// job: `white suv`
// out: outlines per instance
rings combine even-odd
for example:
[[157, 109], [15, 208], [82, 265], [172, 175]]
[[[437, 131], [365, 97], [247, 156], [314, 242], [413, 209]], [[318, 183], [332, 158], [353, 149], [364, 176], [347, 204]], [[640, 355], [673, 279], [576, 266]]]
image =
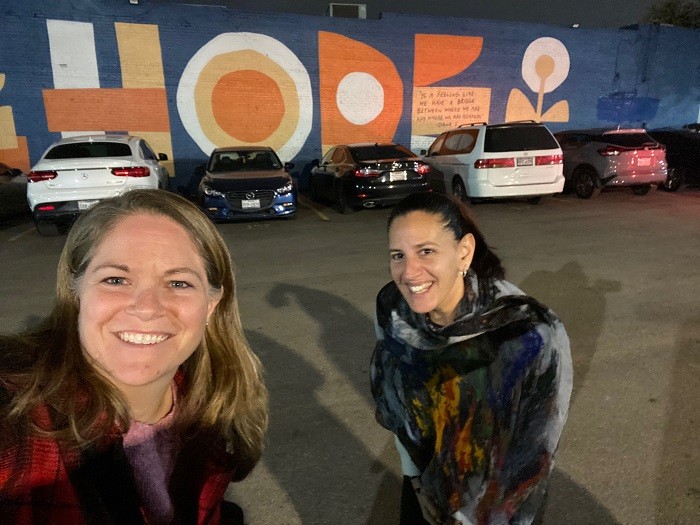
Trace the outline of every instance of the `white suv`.
[[167, 155], [160, 153], [156, 155], [144, 139], [134, 136], [113, 134], [109, 135], [100, 134], [74, 137], [61, 139], [50, 146], [28, 175], [27, 197], [38, 232], [43, 236], [55, 235], [65, 230], [80, 212], [90, 207], [102, 199], [116, 196], [135, 188], [168, 189], [169, 173], [159, 162], [167, 159]]
[[428, 162], [444, 172], [446, 189], [463, 200], [472, 199], [518, 197], [527, 197], [532, 202], [537, 202], [543, 196], [562, 192], [564, 186], [562, 150], [553, 135], [543, 124], [528, 121], [491, 125], [484, 123], [465, 125], [442, 134], [433, 142], [426, 154]]

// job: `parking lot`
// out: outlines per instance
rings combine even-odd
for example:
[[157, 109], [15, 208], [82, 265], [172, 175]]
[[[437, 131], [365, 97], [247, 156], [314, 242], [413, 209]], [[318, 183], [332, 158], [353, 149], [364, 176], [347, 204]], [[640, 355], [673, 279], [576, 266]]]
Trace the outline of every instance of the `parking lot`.
[[[627, 189], [607, 191], [588, 201], [568, 194], [545, 198], [538, 206], [515, 200], [472, 205], [487, 238], [504, 261], [510, 280], [555, 310], [563, 320], [571, 337], [575, 380], [569, 419], [564, 431], [551, 484], [545, 524], [688, 524], [700, 522], [700, 460], [697, 447], [700, 416], [700, 325], [698, 256], [700, 252], [700, 189], [683, 188], [674, 194], [657, 191], [638, 197]], [[368, 384], [368, 363], [374, 345], [373, 314], [375, 293], [389, 280], [386, 234], [387, 209], [370, 209], [345, 216], [303, 197], [296, 220], [228, 223], [218, 226], [230, 248], [237, 268], [238, 294], [247, 335], [264, 364], [271, 397], [271, 421], [267, 449], [253, 474], [229, 493], [245, 510], [249, 524], [396, 524], [400, 486], [398, 463], [389, 434], [376, 424]], [[0, 222], [0, 330], [9, 331], [29, 325], [51, 308], [56, 263], [65, 237], [40, 238], [28, 217], [17, 217]]]

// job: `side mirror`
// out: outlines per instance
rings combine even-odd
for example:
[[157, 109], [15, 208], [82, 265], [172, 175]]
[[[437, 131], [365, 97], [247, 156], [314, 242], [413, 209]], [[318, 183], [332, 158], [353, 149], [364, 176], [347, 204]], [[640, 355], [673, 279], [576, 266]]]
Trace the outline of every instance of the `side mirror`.
[[167, 154], [163, 153], [158, 153], [158, 160], [161, 161], [167, 161], [168, 159], [168, 158]]
[[284, 162], [284, 167], [285, 171], [290, 172], [294, 167], [294, 163], [292, 162], [286, 162], [285, 164]]
[[318, 167], [319, 165], [319, 159], [313, 159], [311, 162], [311, 166], [314, 167]]

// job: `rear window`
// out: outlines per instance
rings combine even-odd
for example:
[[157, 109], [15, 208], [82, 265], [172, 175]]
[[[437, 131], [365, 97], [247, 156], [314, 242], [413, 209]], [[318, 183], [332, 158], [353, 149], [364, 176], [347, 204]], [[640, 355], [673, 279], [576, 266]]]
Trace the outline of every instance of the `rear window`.
[[128, 144], [112, 142], [87, 142], [83, 143], [75, 143], [58, 145], [53, 148], [46, 154], [45, 159], [53, 160], [68, 159], [115, 157], [126, 157], [132, 155], [130, 146]]
[[378, 146], [356, 147], [351, 149], [351, 153], [354, 159], [359, 162], [371, 160], [386, 159], [396, 159], [416, 156], [411, 151], [404, 147], [399, 145], [394, 146], [386, 145], [380, 145]]
[[502, 152], [528, 150], [534, 150], [557, 149], [559, 145], [548, 129], [542, 126], [510, 126], [506, 127], [491, 127], [486, 130], [484, 149], [485, 152]]
[[614, 145], [631, 148], [654, 145], [657, 143], [651, 136], [646, 133], [611, 133], [602, 135], [602, 141]]

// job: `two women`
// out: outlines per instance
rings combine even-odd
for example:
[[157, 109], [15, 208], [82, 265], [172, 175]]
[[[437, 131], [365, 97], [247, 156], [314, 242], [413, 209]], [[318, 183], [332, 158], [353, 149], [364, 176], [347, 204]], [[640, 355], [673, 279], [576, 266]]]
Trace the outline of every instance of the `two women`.
[[241, 325], [229, 252], [215, 226], [189, 201], [165, 191], [138, 190], [101, 202], [80, 216], [70, 231], [58, 265], [55, 307], [39, 327], [17, 335], [0, 337], [0, 513], [3, 523], [215, 523], [234, 520], [233, 507], [221, 503], [229, 481], [244, 479], [259, 459], [267, 424], [267, 393], [261, 378], [260, 363], [247, 344]]
[[405, 477], [401, 511], [401, 523], [530, 524], [541, 508], [557, 445], [567, 414], [572, 382], [572, 367], [568, 338], [563, 326], [553, 312], [504, 279], [505, 272], [498, 257], [491, 250], [464, 205], [437, 193], [418, 193], [407, 197], [392, 210], [389, 219], [389, 252], [392, 281], [379, 292], [376, 306], [378, 342], [372, 359], [371, 384], [379, 423], [394, 433]]

